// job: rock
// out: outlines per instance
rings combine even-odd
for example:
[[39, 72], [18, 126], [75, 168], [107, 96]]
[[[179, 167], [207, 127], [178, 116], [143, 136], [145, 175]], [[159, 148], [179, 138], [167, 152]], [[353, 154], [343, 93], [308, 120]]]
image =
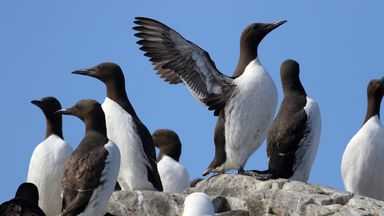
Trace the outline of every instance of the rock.
[[333, 214], [349, 216], [352, 215], [384, 215], [384, 202], [367, 197], [357, 196], [351, 193], [330, 188], [323, 186], [309, 184], [301, 182], [283, 179], [264, 181], [260, 181], [249, 176], [224, 174], [212, 177], [197, 184], [195, 188], [188, 189], [187, 193], [196, 192], [204, 192], [210, 195], [219, 195], [225, 197], [231, 197], [246, 201], [250, 215], [329, 215]]
[[109, 212], [114, 215], [118, 216], [133, 215], [161, 215], [168, 216], [179, 215], [182, 213], [184, 200], [187, 195], [193, 192], [204, 192], [210, 195], [217, 216], [274, 215], [349, 215], [384, 215], [384, 202], [367, 197], [357, 196], [351, 193], [321, 186], [283, 179], [264, 181], [260, 181], [254, 178], [248, 176], [229, 174], [221, 174], [200, 182], [193, 188], [189, 188], [182, 194], [173, 194], [160, 192], [148, 191], [115, 192], [112, 196], [109, 205]]
[[122, 191], [114, 192], [109, 202], [109, 207], [108, 212], [116, 216], [134, 216], [149, 215], [153, 216], [158, 215], [178, 215], [182, 212], [184, 200], [187, 195], [181, 194], [172, 194], [163, 192], [151, 191], [141, 190], [143, 191]]
[[215, 215], [217, 216], [249, 216], [249, 212], [248, 211], [240, 210], [236, 210], [232, 211], [228, 211], [223, 213], [219, 213]]

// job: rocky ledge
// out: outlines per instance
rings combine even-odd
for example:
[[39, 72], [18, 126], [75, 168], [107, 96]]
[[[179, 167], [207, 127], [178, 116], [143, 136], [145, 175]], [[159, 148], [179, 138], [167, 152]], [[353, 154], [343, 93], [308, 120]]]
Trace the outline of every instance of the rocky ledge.
[[109, 208], [110, 213], [117, 216], [156, 215], [167, 216], [181, 215], [183, 208], [183, 203], [186, 196], [191, 193], [196, 192], [204, 192], [211, 196], [217, 216], [276, 215], [282, 216], [289, 215], [333, 215], [352, 216], [384, 215], [384, 202], [327, 187], [283, 179], [264, 181], [260, 181], [254, 178], [248, 176], [229, 174], [222, 174], [200, 182], [193, 188], [189, 188], [182, 194], [174, 194], [150, 191], [115, 192], [110, 199]]

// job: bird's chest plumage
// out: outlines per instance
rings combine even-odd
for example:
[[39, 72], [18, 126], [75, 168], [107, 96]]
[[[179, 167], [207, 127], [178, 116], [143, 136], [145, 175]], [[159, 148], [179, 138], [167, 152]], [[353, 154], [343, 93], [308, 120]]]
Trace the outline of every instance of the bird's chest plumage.
[[27, 181], [35, 184], [39, 189], [39, 206], [48, 214], [52, 215], [59, 214], [61, 209], [60, 182], [62, 174], [65, 164], [72, 152], [72, 148], [63, 140], [56, 135], [53, 134], [37, 146], [32, 155], [29, 167]]
[[342, 167], [342, 175], [346, 190], [359, 194], [369, 196], [378, 199], [384, 199], [384, 160], [383, 156], [384, 152], [384, 130], [378, 117], [375, 116], [368, 120], [349, 142], [343, 155], [341, 169]]
[[189, 175], [186, 169], [179, 163], [170, 157], [168, 156], [164, 156], [157, 164], [163, 187], [164, 192], [179, 193], [186, 189], [189, 185], [190, 180], [189, 179]]
[[269, 128], [271, 124], [276, 110], [277, 100], [277, 90], [273, 81], [269, 75], [260, 64], [257, 60], [253, 60], [246, 68], [244, 73], [239, 77], [234, 80], [235, 88], [231, 98], [225, 109], [225, 136], [226, 142], [225, 147], [228, 160], [230, 160], [239, 165], [244, 165], [249, 156], [258, 148], [266, 137]]
[[[377, 117], [373, 117], [367, 121], [361, 129], [356, 134], [351, 140], [348, 144], [344, 154], [343, 159], [347, 160], [353, 158], [350, 162], [355, 164], [356, 166], [365, 163], [370, 164], [374, 166], [376, 158], [381, 158], [384, 151], [384, 130], [381, 125], [380, 121]], [[379, 164], [376, 165], [380, 166]]]
[[137, 127], [132, 116], [118, 104], [107, 97], [102, 105], [102, 107], [105, 113], [107, 130], [107, 135], [109, 139], [116, 143], [120, 150], [121, 154], [121, 163], [119, 177], [119, 183], [123, 190], [129, 190], [141, 188], [142, 189], [149, 189], [153, 188], [152, 184], [147, 181], [147, 170], [146, 166], [150, 166], [146, 158], [142, 144], [142, 141], [137, 131]]
[[108, 98], [107, 97], [102, 105], [103, 110], [105, 114], [106, 119], [107, 133], [108, 138], [115, 142], [119, 147], [120, 151], [124, 151], [127, 146], [121, 143], [132, 143], [141, 142], [140, 138], [137, 134], [136, 126], [134, 121], [131, 115], [123, 109], [120, 105]]

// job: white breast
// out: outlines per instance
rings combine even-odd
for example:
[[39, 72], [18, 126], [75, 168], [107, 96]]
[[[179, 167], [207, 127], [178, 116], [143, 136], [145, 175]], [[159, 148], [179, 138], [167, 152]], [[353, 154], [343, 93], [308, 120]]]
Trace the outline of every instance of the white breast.
[[189, 185], [190, 182], [189, 175], [186, 169], [179, 163], [172, 158], [168, 156], [163, 156], [161, 160], [159, 161], [157, 165], [158, 169], [161, 179], [163, 187], [163, 191], [165, 192], [176, 193], [180, 193], [186, 189]]
[[384, 130], [377, 115], [368, 120], [362, 127], [353, 137], [348, 144], [343, 155], [341, 166], [343, 180], [346, 190], [354, 193], [375, 198], [380, 200], [384, 200]]
[[272, 122], [276, 110], [277, 100], [277, 90], [275, 85], [269, 74], [265, 71], [257, 58], [246, 67], [244, 74], [234, 80], [236, 87], [230, 102], [226, 105], [225, 110], [226, 121], [225, 124], [225, 136], [226, 140], [225, 149], [227, 158], [225, 163], [216, 171], [243, 168], [248, 159], [259, 147], [265, 139]]
[[102, 105], [102, 107], [105, 113], [107, 129], [107, 137], [111, 140], [119, 147], [121, 154], [121, 162], [118, 180], [120, 185], [123, 190], [154, 190], [153, 184], [147, 180], [147, 170], [146, 166], [150, 167], [148, 160], [144, 152], [141, 139], [137, 133], [136, 126], [131, 115], [122, 108], [119, 104], [108, 98], [107, 97]]
[[109, 141], [108, 143], [104, 145], [104, 146], [108, 152], [108, 155], [105, 162], [105, 166], [102, 172], [100, 181], [102, 184], [98, 188], [94, 190], [92, 195], [83, 213], [79, 214], [84, 216], [97, 215], [104, 215], [107, 210], [107, 205], [111, 195], [112, 195], [116, 183], [120, 165], [120, 152], [118, 147], [113, 142]]
[[300, 141], [298, 149], [295, 154], [295, 161], [293, 169], [294, 174], [290, 179], [306, 182], [308, 180], [313, 163], [316, 156], [319, 143], [320, 139], [321, 129], [321, 117], [319, 108], [316, 102], [307, 96], [307, 101], [306, 105], [304, 109], [307, 115], [307, 132], [304, 138]]
[[183, 216], [214, 216], [215, 214], [214, 208], [210, 199], [208, 195], [204, 193], [200, 192], [197, 192], [193, 193], [188, 196], [187, 197], [184, 202], [184, 209]]
[[66, 143], [59, 136], [52, 134], [35, 148], [30, 161], [27, 182], [33, 183], [38, 187], [39, 193], [39, 207], [48, 215], [58, 215], [61, 211], [61, 207], [60, 186], [62, 173], [66, 162], [73, 151], [70, 145]]

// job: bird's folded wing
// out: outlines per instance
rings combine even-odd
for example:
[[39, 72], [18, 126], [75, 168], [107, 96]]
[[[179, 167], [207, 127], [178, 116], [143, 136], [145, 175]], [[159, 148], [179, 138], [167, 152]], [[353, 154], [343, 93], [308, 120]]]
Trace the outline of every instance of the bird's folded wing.
[[154, 144], [150, 133], [146, 127], [140, 120], [136, 120], [136, 121], [137, 128], [136, 129], [140, 137], [145, 156], [148, 162], [145, 165], [147, 169], [147, 177], [148, 179], [158, 191], [163, 191], [163, 188], [160, 176], [157, 169], [156, 153]]
[[[300, 145], [306, 137], [308, 132], [307, 129], [307, 116], [304, 110], [303, 110], [291, 116], [290, 119], [286, 119], [284, 124], [272, 125], [272, 126], [269, 132], [268, 139], [267, 152], [269, 158], [273, 154], [281, 156], [292, 156], [290, 155], [295, 154]], [[279, 120], [280, 116], [278, 114], [275, 121]]]
[[70, 158], [66, 165], [65, 169], [63, 173], [61, 189], [63, 194], [63, 204], [62, 209], [63, 215], [74, 215], [78, 214], [84, 210], [90, 198], [95, 190], [105, 183], [105, 177], [106, 171], [104, 170], [110, 163], [108, 151], [104, 148], [100, 148], [96, 151], [97, 150], [87, 153], [76, 159]]

